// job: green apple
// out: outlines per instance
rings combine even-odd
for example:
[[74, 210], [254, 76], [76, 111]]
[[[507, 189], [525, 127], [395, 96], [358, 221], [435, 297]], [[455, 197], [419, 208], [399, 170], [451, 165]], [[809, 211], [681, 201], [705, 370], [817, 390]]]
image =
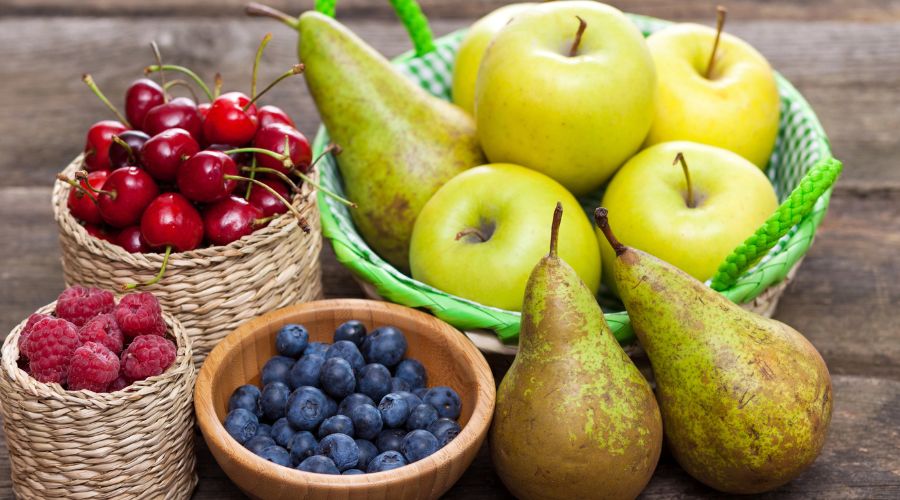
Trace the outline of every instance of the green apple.
[[454, 63], [452, 87], [452, 98], [453, 102], [471, 114], [474, 114], [474, 96], [477, 73], [486, 49], [497, 33], [517, 14], [535, 5], [534, 3], [520, 3], [507, 5], [495, 10], [476, 22], [470, 27], [462, 40]]
[[[725, 149], [687, 141], [676, 141], [651, 146], [630, 159], [613, 178], [606, 190], [601, 204], [609, 210], [610, 225], [615, 229], [617, 237], [625, 244], [645, 251], [676, 266], [701, 281], [711, 278], [725, 258], [771, 216], [779, 206], [774, 189], [763, 172], [743, 157]], [[598, 232], [605, 276], [611, 277], [615, 254], [603, 235]], [[679, 152], [683, 155], [683, 165], [672, 163]], [[615, 291], [612, 280], [606, 279], [607, 284]], [[689, 205], [688, 184], [693, 202]]]
[[600, 281], [599, 249], [589, 220], [574, 196], [553, 179], [532, 170], [512, 164], [490, 164], [471, 169], [456, 176], [439, 189], [426, 204], [415, 222], [410, 247], [410, 264], [413, 278], [455, 295], [486, 305], [514, 311], [521, 310], [527, 280], [535, 264], [549, 251], [549, 231], [556, 202], [561, 202], [565, 213], [559, 232], [559, 255], [573, 267], [588, 287], [596, 294]]
[[707, 75], [717, 30], [694, 24], [677, 24], [659, 31], [650, 36], [647, 41], [656, 65], [659, 91], [655, 117], [647, 139], [648, 145], [675, 140], [687, 140], [718, 146], [739, 154], [761, 168], [765, 168], [774, 147], [779, 126], [780, 100], [773, 71], [764, 57], [748, 44], [736, 37], [723, 32], [710, 71]]
[[477, 76], [475, 107], [478, 135], [489, 161], [515, 163], [537, 170], [555, 179], [576, 195], [582, 195], [598, 189], [643, 143], [653, 118], [656, 88], [655, 69], [644, 39], [638, 29], [617, 9], [591, 0], [543, 3], [519, 14], [496, 35], [486, 52]]

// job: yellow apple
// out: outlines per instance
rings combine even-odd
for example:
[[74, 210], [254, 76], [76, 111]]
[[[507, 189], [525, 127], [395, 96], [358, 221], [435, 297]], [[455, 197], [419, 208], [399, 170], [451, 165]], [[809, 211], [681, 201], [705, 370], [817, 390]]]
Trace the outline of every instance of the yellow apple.
[[[622, 167], [609, 184], [601, 204], [609, 210], [610, 223], [622, 243], [640, 249], [672, 264], [703, 282], [712, 277], [726, 257], [774, 213], [778, 204], [773, 187], [763, 172], [743, 157], [725, 149], [687, 141], [676, 141], [651, 146], [633, 157]], [[615, 254], [603, 235], [598, 232], [605, 276], [611, 277]], [[689, 206], [686, 177], [681, 164], [672, 165], [678, 153], [682, 153], [690, 178], [693, 206]], [[605, 282], [615, 291], [612, 279]]]
[[663, 29], [650, 36], [647, 42], [656, 65], [659, 92], [654, 121], [647, 138], [648, 145], [675, 140], [688, 140], [721, 147], [739, 154], [761, 168], [765, 168], [774, 147], [779, 125], [780, 101], [773, 71], [764, 57], [751, 46], [737, 37], [722, 32], [711, 72], [707, 78], [707, 70], [717, 30], [694, 24], [678, 24]]
[[474, 96], [477, 73], [486, 49], [496, 34], [517, 14], [535, 5], [534, 3], [520, 3], [507, 5], [495, 10], [476, 22], [470, 27], [462, 40], [454, 63], [452, 87], [452, 99], [454, 103], [468, 112], [474, 115]]
[[653, 118], [656, 88], [655, 68], [644, 39], [638, 29], [618, 9], [593, 1], [566, 1], [541, 4], [520, 13], [496, 35], [486, 52], [477, 76], [475, 112], [479, 139], [489, 161], [515, 163], [541, 172], [555, 179], [577, 196], [598, 189], [643, 143]]

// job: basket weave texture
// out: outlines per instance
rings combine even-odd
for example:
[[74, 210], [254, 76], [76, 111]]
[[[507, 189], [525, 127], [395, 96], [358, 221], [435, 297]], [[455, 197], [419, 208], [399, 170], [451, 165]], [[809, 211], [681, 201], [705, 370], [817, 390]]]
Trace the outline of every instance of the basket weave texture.
[[[164, 309], [178, 317], [192, 341], [194, 361], [198, 367], [219, 341], [243, 322], [266, 312], [299, 302], [321, 299], [322, 291], [319, 255], [322, 244], [316, 198], [311, 187], [304, 184], [300, 193], [293, 198], [293, 204], [307, 220], [311, 230], [308, 234], [301, 231], [292, 212], [278, 216], [265, 227], [228, 245], [203, 248], [171, 255], [165, 274], [159, 283], [143, 288], [156, 296]], [[53, 188], [53, 211], [58, 225], [64, 275], [67, 285], [84, 285], [117, 291], [125, 284], [148, 280], [158, 272], [162, 263], [163, 254], [131, 254], [118, 246], [91, 236], [70, 213], [66, 205], [70, 185], [58, 181]], [[81, 168], [82, 159], [80, 155], [62, 172], [70, 178]]]
[[[191, 342], [182, 325], [169, 314], [164, 313], [168, 335], [174, 338], [178, 348], [175, 362], [165, 373], [134, 383], [123, 390], [112, 393], [95, 393], [88, 391], [67, 391], [57, 384], [44, 384], [32, 378], [17, 366], [19, 334], [26, 321], [21, 322], [7, 337], [2, 348], [2, 373], [0, 377], [0, 409], [12, 467], [12, 487], [17, 498], [33, 499], [64, 498], [189, 498], [196, 484], [192, 400], [196, 369], [192, 359]], [[56, 309], [54, 302], [38, 311], [48, 315]]]

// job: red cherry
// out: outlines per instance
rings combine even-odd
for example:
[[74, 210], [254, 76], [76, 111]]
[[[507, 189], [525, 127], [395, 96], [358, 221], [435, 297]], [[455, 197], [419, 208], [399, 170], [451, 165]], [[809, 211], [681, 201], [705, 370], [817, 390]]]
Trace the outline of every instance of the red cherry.
[[[251, 187], [249, 203], [257, 208], [261, 211], [263, 217], [267, 217], [287, 212], [288, 207], [267, 190], [255, 185]], [[277, 179], [266, 178], [259, 181], [270, 187], [285, 199], [289, 199], [289, 189], [285, 183]]]
[[207, 118], [209, 111], [211, 107], [211, 103], [207, 102], [205, 102], [198, 105], [198, 111], [202, 119], [204, 120]]
[[267, 105], [259, 108], [257, 114], [260, 128], [264, 127], [273, 123], [280, 123], [291, 127], [296, 128], [294, 121], [284, 111], [277, 107], [272, 105]]
[[204, 232], [208, 241], [215, 245], [225, 245], [253, 232], [258, 227], [264, 225], [266, 221], [261, 220], [263, 216], [261, 211], [242, 198], [234, 196], [230, 196], [208, 207], [203, 214]]
[[202, 119], [195, 103], [190, 98], [178, 97], [166, 103], [155, 106], [148, 111], [143, 121], [143, 130], [152, 137], [165, 130], [175, 128], [181, 128], [186, 130], [196, 139], [201, 135]]
[[115, 140], [111, 144], [109, 150], [109, 159], [112, 170], [128, 166], [141, 166], [141, 162], [139, 153], [142, 146], [150, 137], [143, 132], [138, 130], [128, 130], [117, 135], [116, 137], [129, 146], [127, 148]]
[[[95, 225], [99, 225], [103, 223], [99, 210], [95, 195], [86, 193], [85, 190], [72, 188], [69, 193], [67, 200], [67, 206], [74, 217], [88, 224]], [[88, 173], [87, 180], [79, 180], [80, 185], [85, 187], [89, 184], [94, 190], [101, 190], [110, 172], [103, 170]]]
[[204, 121], [203, 131], [206, 139], [212, 144], [220, 143], [238, 146], [246, 144], [252, 140], [257, 131], [258, 125], [257, 112], [255, 104], [251, 104], [246, 110], [242, 109], [250, 102], [249, 97], [239, 92], [230, 92], [220, 96], [214, 100]]
[[128, 88], [125, 95], [125, 111], [128, 122], [137, 128], [141, 128], [144, 122], [145, 116], [150, 109], [165, 102], [164, 93], [163, 89], [154, 81], [146, 78], [142, 78], [133, 82]]
[[[312, 157], [310, 145], [304, 135], [294, 128], [280, 123], [276, 123], [260, 128], [253, 140], [253, 146], [282, 154], [287, 154], [285, 150], [285, 137], [287, 137], [290, 150], [290, 159], [296, 168], [305, 173], [309, 170]], [[289, 173], [288, 169], [277, 159], [265, 154], [256, 153], [257, 166], [275, 169], [285, 173]]]
[[117, 235], [116, 231], [112, 228], [107, 228], [109, 227], [90, 224], [85, 224], [84, 227], [88, 234], [94, 237], [111, 243], [115, 243]]
[[145, 210], [140, 222], [140, 230], [146, 242], [153, 247], [170, 247], [179, 252], [187, 251], [197, 248], [203, 238], [203, 223], [200, 215], [191, 203], [182, 195], [175, 193], [163, 193], [154, 199]]
[[184, 196], [193, 201], [207, 203], [214, 202], [225, 198], [233, 192], [237, 184], [237, 180], [226, 177], [238, 175], [238, 169], [234, 161], [223, 152], [206, 150], [199, 152], [183, 163], [176, 176], [178, 189]]
[[158, 188], [152, 177], [144, 170], [137, 167], [125, 167], [111, 172], [105, 182], [102, 190], [98, 196], [99, 210], [102, 217], [107, 224], [120, 228], [136, 224], [147, 206], [158, 194]]
[[144, 168], [159, 182], [175, 182], [177, 172], [185, 159], [191, 157], [199, 152], [200, 148], [197, 142], [188, 131], [178, 128], [174, 128], [163, 131], [149, 139], [140, 150], [140, 155]]
[[96, 123], [91, 126], [87, 134], [86, 143], [84, 149], [84, 163], [87, 171], [110, 170], [109, 151], [112, 137], [128, 130], [123, 124], [117, 121], [109, 120], [105, 120]]
[[121, 229], [113, 242], [123, 248], [130, 253], [148, 253], [152, 251], [152, 249], [142, 236], [138, 224]]

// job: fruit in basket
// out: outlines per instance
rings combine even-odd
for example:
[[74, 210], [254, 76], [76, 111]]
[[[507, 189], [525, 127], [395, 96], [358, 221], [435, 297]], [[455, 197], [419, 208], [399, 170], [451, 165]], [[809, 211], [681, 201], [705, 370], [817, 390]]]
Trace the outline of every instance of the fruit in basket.
[[146, 114], [151, 108], [164, 103], [166, 99], [164, 90], [159, 84], [147, 78], [141, 78], [130, 84], [125, 94], [125, 115], [129, 123], [142, 128]]
[[[104, 223], [100, 213], [94, 191], [101, 190], [109, 174], [107, 170], [98, 170], [89, 173], [86, 178], [80, 180], [78, 186], [71, 189], [67, 198], [67, 207], [74, 217], [88, 224], [96, 225]], [[86, 185], [90, 183], [90, 188]]]
[[79, 341], [83, 344], [90, 342], [96, 342], [105, 346], [114, 353], [119, 353], [123, 350], [125, 339], [124, 335], [116, 320], [115, 315], [110, 313], [99, 314], [90, 319], [79, 328]]
[[205, 209], [202, 216], [204, 223], [204, 233], [208, 241], [214, 245], [226, 245], [246, 235], [251, 234], [254, 230], [268, 222], [259, 209], [251, 204], [243, 198], [235, 196], [230, 196], [215, 203]]
[[68, 378], [68, 390], [88, 390], [96, 392], [104, 392], [109, 384], [118, 378], [120, 367], [118, 356], [103, 343], [89, 341], [84, 343], [75, 350], [71, 359]]
[[478, 71], [485, 51], [497, 33], [503, 28], [518, 14], [537, 4], [531, 3], [518, 3], [503, 6], [491, 12], [470, 26], [461, 42], [454, 61], [452, 87], [452, 99], [455, 104], [474, 116], [474, 96]]
[[148, 292], [143, 292], [125, 295], [115, 307], [114, 314], [116, 322], [126, 337], [133, 338], [143, 335], [165, 336], [166, 328], [160, 305], [155, 296]]
[[95, 316], [112, 312], [116, 307], [114, 296], [111, 292], [101, 289], [78, 286], [73, 286], [63, 291], [57, 299], [56, 312], [57, 317], [66, 320], [79, 327], [86, 323]]
[[153, 250], [141, 234], [139, 224], [121, 229], [112, 242], [117, 244], [130, 253], [151, 253]]
[[166, 371], [176, 358], [177, 350], [173, 342], [163, 336], [150, 334], [135, 337], [123, 352], [121, 358], [121, 369], [126, 378], [133, 381], [137, 381], [161, 374]]
[[[661, 258], [700, 280], [711, 278], [726, 257], [774, 213], [778, 204], [773, 187], [764, 174], [750, 162], [736, 154], [724, 149], [697, 143], [678, 141], [651, 146], [631, 158], [614, 177], [607, 187], [602, 202], [609, 210], [622, 242]], [[616, 254], [598, 230], [605, 282], [615, 291], [616, 287], [612, 270]]]
[[228, 177], [237, 176], [238, 172], [237, 166], [230, 156], [222, 152], [216, 151], [203, 151], [194, 155], [183, 163], [177, 173], [177, 183], [179, 190], [185, 197], [194, 202], [207, 203], [218, 201], [226, 198], [237, 188], [237, 180]]
[[209, 143], [214, 144], [243, 145], [251, 141], [257, 132], [258, 126], [257, 109], [248, 96], [240, 92], [228, 92], [217, 97], [213, 100], [203, 122], [203, 131], [204, 137]]
[[136, 224], [139, 220], [147, 207], [159, 193], [159, 188], [151, 176], [144, 170], [138, 167], [131, 166], [118, 169], [111, 172], [104, 183], [102, 189], [96, 191], [99, 211], [101, 216], [106, 223], [117, 228], [121, 228]]
[[88, 131], [86, 142], [84, 149], [84, 164], [86, 169], [90, 172], [100, 170], [110, 170], [109, 154], [109, 150], [113, 137], [128, 130], [121, 122], [109, 120], [105, 120], [95, 123]]
[[486, 52], [478, 73], [475, 102], [475, 112], [479, 139], [489, 160], [523, 165], [552, 177], [578, 197], [596, 190], [641, 146], [650, 127], [656, 99], [656, 77], [652, 59], [641, 32], [618, 9], [592, 1], [568, 1], [542, 4], [520, 13], [493, 40]]
[[141, 128], [152, 137], [168, 129], [177, 128], [187, 130], [198, 142], [202, 135], [203, 121], [197, 109], [196, 103], [191, 99], [184, 97], [178, 97], [169, 101], [151, 108], [146, 114]]
[[278, 107], [271, 105], [267, 105], [259, 108], [257, 112], [257, 116], [259, 123], [259, 127], [262, 128], [274, 123], [278, 123], [290, 126], [296, 128], [295, 124], [288, 114]]
[[766, 59], [750, 45], [735, 36], [720, 32], [725, 12], [720, 11], [719, 31], [697, 24], [676, 24], [656, 32], [646, 39], [657, 70], [659, 92], [655, 116], [647, 139], [648, 145], [675, 140], [689, 140], [713, 145], [734, 151], [761, 168], [765, 168], [774, 147], [779, 125], [780, 100], [773, 71]]
[[33, 328], [27, 338], [25, 351], [28, 355], [30, 375], [39, 382], [64, 384], [66, 383], [73, 354], [80, 344], [77, 327], [63, 318], [50, 318], [38, 322]]
[[138, 130], [128, 130], [113, 137], [113, 141], [109, 148], [109, 153], [110, 168], [114, 170], [120, 168], [128, 166], [142, 166], [141, 163], [140, 151], [143, 145], [150, 137], [143, 132]]
[[[292, 126], [279, 123], [274, 123], [259, 128], [253, 139], [254, 147], [260, 148], [289, 156], [294, 166], [304, 172], [308, 172], [312, 161], [310, 144], [304, 135]], [[275, 169], [287, 174], [288, 172], [283, 163], [268, 155], [256, 153], [257, 166]]]
[[200, 147], [196, 140], [186, 130], [179, 128], [172, 128], [159, 133], [147, 140], [140, 150], [141, 161], [144, 169], [148, 171], [157, 181], [169, 183], [176, 181], [177, 173], [185, 158], [189, 158], [200, 152]]
[[599, 248], [593, 243], [591, 222], [583, 215], [578, 201], [561, 185], [545, 175], [523, 167], [507, 164], [492, 164], [475, 168], [457, 176], [443, 186], [424, 207], [416, 222], [410, 249], [410, 261], [413, 277], [446, 292], [490, 306], [517, 311], [521, 309], [527, 280], [534, 263], [545, 254], [550, 237], [539, 228], [546, 227], [551, 209], [559, 199], [570, 215], [562, 225], [560, 236], [562, 257], [570, 263], [592, 292], [598, 291], [600, 280]]
[[525, 294], [518, 354], [498, 389], [495, 415], [490, 434], [490, 448], [493, 462], [504, 483], [517, 498], [634, 498], [642, 491], [654, 471], [662, 446], [662, 428], [659, 409], [650, 386], [615, 339], [591, 290], [586, 287], [577, 274], [558, 254], [558, 237], [562, 208], [560, 203], [554, 213], [549, 254], [534, 267]]
[[832, 392], [829, 372], [819, 353], [800, 333], [785, 324], [749, 312], [668, 263], [619, 242], [612, 233], [606, 209], [600, 207], [596, 214], [597, 222], [617, 254], [613, 272], [633, 328], [652, 365], [669, 447], [682, 468], [700, 481], [725, 493], [748, 494], [765, 492], [789, 482], [813, 462], [821, 450], [831, 418]]

